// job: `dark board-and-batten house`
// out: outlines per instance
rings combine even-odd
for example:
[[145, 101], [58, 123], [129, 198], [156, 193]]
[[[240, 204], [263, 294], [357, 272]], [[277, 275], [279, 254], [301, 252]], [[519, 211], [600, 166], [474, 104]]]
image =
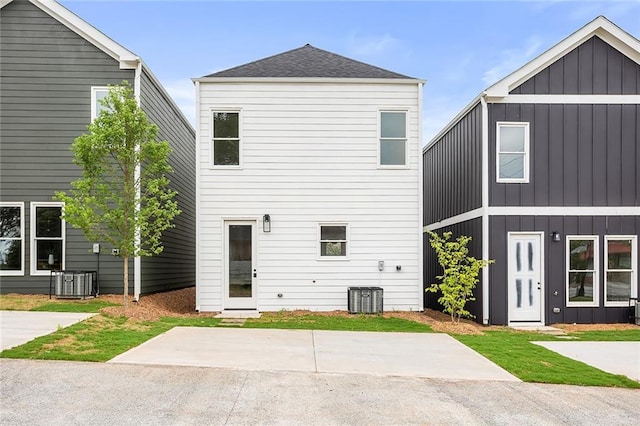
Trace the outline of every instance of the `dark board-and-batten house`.
[[[470, 311], [484, 324], [623, 323], [629, 320], [629, 306], [638, 295], [638, 236], [640, 226], [640, 41], [603, 17], [599, 17], [532, 61], [487, 89], [454, 118], [423, 150], [424, 172], [424, 230], [445, 231], [473, 236], [471, 255], [495, 260], [495, 264], [484, 270]], [[433, 283], [440, 270], [432, 250], [425, 248], [425, 285]], [[425, 307], [437, 307], [436, 296], [426, 295]]]
[[111, 255], [111, 247], [102, 244], [101, 255], [92, 253], [93, 243], [86, 240], [81, 231], [72, 228], [59, 219], [63, 205], [52, 201], [54, 191], [70, 189], [70, 182], [80, 176], [80, 168], [72, 164], [73, 156], [69, 149], [75, 138], [84, 132], [100, 107], [98, 100], [107, 93], [108, 85], [118, 84], [125, 80], [130, 83], [142, 108], [159, 129], [159, 138], [169, 141], [173, 149], [170, 162], [175, 172], [171, 177], [172, 186], [178, 193], [177, 199], [182, 213], [175, 222], [176, 227], [166, 232], [163, 239], [166, 250], [159, 256], [132, 260], [131, 287], [136, 298], [141, 294], [194, 285], [195, 278], [195, 132], [168, 94], [141, 59], [56, 2], [33, 0], [0, 0], [0, 288], [2, 293], [45, 293], [49, 291], [50, 269], [79, 270], [96, 270], [99, 259], [101, 293], [122, 293], [122, 260]]

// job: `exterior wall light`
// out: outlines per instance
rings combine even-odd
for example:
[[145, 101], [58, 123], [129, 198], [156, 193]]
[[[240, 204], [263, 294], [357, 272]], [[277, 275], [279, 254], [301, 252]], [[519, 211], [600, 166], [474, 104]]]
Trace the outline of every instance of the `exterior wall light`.
[[554, 231], [551, 234], [552, 241], [557, 242], [559, 242], [561, 239], [561, 237], [559, 233]]
[[263, 232], [268, 233], [272, 232], [271, 231], [271, 219], [269, 214], [265, 214], [263, 217]]

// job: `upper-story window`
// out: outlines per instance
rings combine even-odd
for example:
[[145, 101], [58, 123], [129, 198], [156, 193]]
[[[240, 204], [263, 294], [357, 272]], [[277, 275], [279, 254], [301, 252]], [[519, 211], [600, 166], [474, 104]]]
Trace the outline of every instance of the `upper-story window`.
[[637, 263], [637, 236], [605, 236], [605, 271], [604, 275], [605, 281], [605, 306], [619, 306], [628, 307], [630, 298], [637, 298], [637, 286], [636, 282], [638, 270]]
[[99, 102], [107, 96], [109, 89], [108, 87], [91, 87], [91, 121], [95, 120], [99, 114], [101, 110], [107, 109]]
[[20, 202], [15, 203], [7, 202], [2, 202], [0, 205], [0, 276], [17, 275], [24, 275], [24, 204]]
[[227, 166], [236, 167], [240, 166], [240, 112], [218, 111], [213, 111], [213, 121], [212, 158], [212, 165], [216, 167], [223, 166]]
[[407, 164], [407, 111], [381, 111], [379, 125], [379, 165], [382, 167], [399, 167], [404, 168]]
[[49, 270], [59, 270], [64, 269], [65, 227], [65, 222], [61, 219], [63, 204], [52, 202], [31, 203], [31, 275], [49, 275]]
[[497, 122], [497, 128], [496, 147], [497, 157], [496, 166], [497, 182], [508, 183], [525, 183], [529, 182], [529, 123]]

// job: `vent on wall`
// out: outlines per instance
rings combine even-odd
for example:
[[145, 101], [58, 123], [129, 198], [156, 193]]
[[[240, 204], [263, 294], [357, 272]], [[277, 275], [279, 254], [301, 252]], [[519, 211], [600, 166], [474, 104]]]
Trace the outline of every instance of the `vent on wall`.
[[379, 287], [349, 287], [347, 291], [348, 295], [348, 309], [349, 313], [383, 313], [383, 289]]

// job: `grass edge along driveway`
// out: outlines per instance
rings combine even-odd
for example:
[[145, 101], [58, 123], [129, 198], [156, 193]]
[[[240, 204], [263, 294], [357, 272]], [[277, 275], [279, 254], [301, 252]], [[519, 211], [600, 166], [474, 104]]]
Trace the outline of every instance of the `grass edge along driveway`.
[[[0, 357], [15, 358], [106, 362], [116, 356], [176, 326], [216, 327], [221, 320], [210, 317], [178, 318], [162, 318], [156, 321], [132, 322], [123, 317], [113, 317], [101, 314], [48, 335], [37, 338], [23, 345], [1, 352]], [[561, 339], [543, 334], [509, 330], [486, 330], [483, 335], [470, 335], [450, 334], [456, 339], [500, 366], [525, 382], [633, 388], [640, 388], [640, 383], [623, 376], [611, 374], [531, 343], [531, 341], [549, 340], [556, 341]], [[284, 313], [274, 313], [255, 319], [246, 320], [245, 328], [305, 329], [357, 331], [412, 332], [432, 332], [428, 325], [396, 318], [386, 318], [376, 315], [357, 315], [346, 317], [333, 317], [321, 315], [288, 315]], [[640, 340], [640, 330], [635, 330], [604, 332], [576, 333], [578, 340]]]

